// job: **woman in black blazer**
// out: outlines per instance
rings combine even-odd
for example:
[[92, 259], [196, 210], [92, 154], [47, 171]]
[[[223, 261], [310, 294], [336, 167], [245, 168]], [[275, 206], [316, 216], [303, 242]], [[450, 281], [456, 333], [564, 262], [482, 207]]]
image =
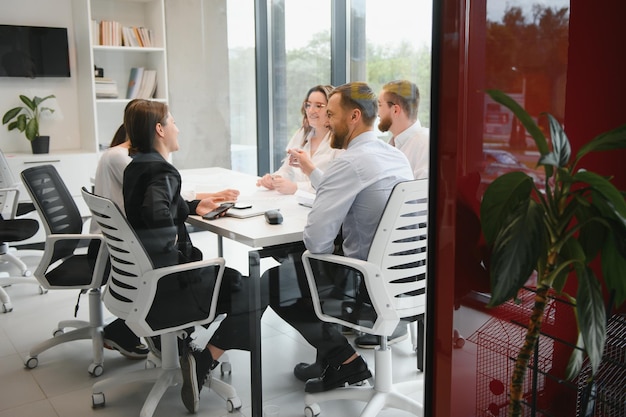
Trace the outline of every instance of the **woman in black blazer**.
[[[136, 100], [127, 107], [124, 116], [124, 124], [133, 149], [136, 153], [132, 161], [125, 169], [123, 186], [124, 204], [127, 218], [157, 268], [202, 259], [202, 252], [193, 246], [184, 222], [190, 213], [204, 215], [220, 205], [211, 198], [186, 202], [181, 196], [181, 176], [177, 169], [168, 162], [169, 154], [179, 149], [178, 136], [179, 131], [166, 104], [156, 101]], [[236, 270], [225, 268], [218, 306], [218, 313], [224, 312], [228, 314], [205, 348], [201, 350], [184, 343], [180, 358], [183, 375], [182, 399], [187, 409], [194, 414], [198, 410], [199, 393], [205, 380], [223, 352], [229, 349], [250, 350], [249, 330], [248, 283]], [[155, 313], [164, 322], [180, 323], [184, 319], [205, 318], [209, 307], [216, 274], [216, 268], [206, 268], [202, 270], [180, 274], [164, 283], [158, 292], [162, 294], [162, 302], [158, 298], [154, 302], [163, 304], [163, 308]], [[231, 291], [231, 283], [243, 282], [242, 289], [238, 292]]]

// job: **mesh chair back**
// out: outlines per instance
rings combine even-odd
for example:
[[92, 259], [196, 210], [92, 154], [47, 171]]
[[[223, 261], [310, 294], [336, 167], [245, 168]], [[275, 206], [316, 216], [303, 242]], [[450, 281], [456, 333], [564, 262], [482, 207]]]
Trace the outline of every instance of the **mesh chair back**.
[[[43, 165], [26, 169], [21, 173], [22, 181], [41, 217], [47, 235], [56, 234], [81, 234], [83, 225], [81, 214], [71, 194], [54, 166], [50, 165]], [[58, 242], [55, 246], [51, 262], [71, 256], [80, 242], [76, 240], [66, 240]]]
[[92, 214], [92, 221], [97, 222], [105, 239], [111, 263], [111, 270], [107, 287], [104, 297], [104, 302], [111, 313], [120, 318], [127, 319], [132, 311], [139, 293], [139, 280], [153, 270], [153, 266], [142, 245], [135, 233], [118, 207], [110, 200], [90, 193], [83, 189], [83, 197]]
[[[184, 329], [197, 324], [204, 324], [212, 321], [215, 316], [218, 296], [225, 265], [223, 257], [154, 269], [153, 265], [141, 242], [121, 211], [111, 200], [95, 195], [82, 188], [83, 197], [92, 214], [92, 220], [97, 222], [105, 239], [111, 263], [111, 269], [103, 301], [110, 312], [116, 316], [126, 320], [129, 327], [139, 336], [151, 336]], [[169, 293], [167, 284], [177, 273], [194, 268], [199, 269], [207, 267], [216, 268], [216, 275], [208, 299], [210, 306], [208, 310], [188, 312], [187, 308], [176, 308], [176, 291]], [[173, 307], [162, 304], [152, 304], [156, 299], [169, 302]], [[165, 287], [159, 287], [162, 282]]]
[[[427, 220], [428, 210], [428, 179], [398, 183], [395, 187], [390, 196], [376, 231], [368, 256], [368, 262], [379, 265], [382, 274], [379, 278], [387, 294], [384, 304], [395, 310], [399, 318], [410, 318], [424, 313], [426, 301]], [[373, 287], [368, 287], [371, 297], [375, 298], [379, 288]]]

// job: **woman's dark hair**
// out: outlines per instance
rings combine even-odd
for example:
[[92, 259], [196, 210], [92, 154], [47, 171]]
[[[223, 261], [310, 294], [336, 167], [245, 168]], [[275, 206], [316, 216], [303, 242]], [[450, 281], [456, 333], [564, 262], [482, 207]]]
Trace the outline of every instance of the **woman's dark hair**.
[[118, 128], [113, 137], [109, 145], [109, 147], [113, 147], [121, 144], [125, 142], [126, 142], [127, 137], [126, 136], [126, 132], [125, 128], [123, 124], [121, 124]]
[[303, 144], [306, 143], [306, 139], [309, 134], [313, 128], [309, 125], [305, 106], [308, 99], [310, 95], [314, 92], [318, 92], [322, 93], [328, 102], [329, 96], [334, 87], [331, 85], [317, 85], [309, 89], [302, 103], [301, 108], [301, 114], [303, 115], [302, 126], [304, 130], [303, 140]]
[[156, 132], [156, 125], [159, 123], [166, 125], [168, 113], [168, 109], [167, 105], [161, 102], [141, 99], [137, 99], [130, 102], [125, 109], [124, 118], [124, 126], [131, 143], [131, 147], [138, 152], [145, 153], [149, 153], [154, 151], [154, 143]]

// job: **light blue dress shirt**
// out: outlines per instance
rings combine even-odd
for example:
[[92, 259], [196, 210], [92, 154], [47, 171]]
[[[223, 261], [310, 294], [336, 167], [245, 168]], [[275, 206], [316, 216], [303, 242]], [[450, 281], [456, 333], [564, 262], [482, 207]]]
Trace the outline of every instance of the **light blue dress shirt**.
[[350, 142], [346, 151], [337, 156], [322, 173], [312, 174], [310, 179], [317, 190], [316, 197], [304, 230], [304, 244], [313, 253], [333, 253], [334, 241], [343, 223], [343, 248], [345, 256], [366, 260], [368, 252], [381, 216], [393, 186], [399, 182], [413, 179], [413, 172], [405, 155], [399, 150], [377, 138], [373, 131], [368, 131], [356, 137]]

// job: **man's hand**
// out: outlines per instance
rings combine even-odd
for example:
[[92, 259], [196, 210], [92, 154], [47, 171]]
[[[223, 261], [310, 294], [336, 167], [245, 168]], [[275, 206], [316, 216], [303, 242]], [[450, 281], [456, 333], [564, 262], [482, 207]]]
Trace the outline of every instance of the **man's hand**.
[[309, 177], [311, 173], [316, 167], [312, 162], [307, 152], [301, 149], [294, 148], [288, 150], [289, 158], [289, 165], [293, 167], [298, 167]]

